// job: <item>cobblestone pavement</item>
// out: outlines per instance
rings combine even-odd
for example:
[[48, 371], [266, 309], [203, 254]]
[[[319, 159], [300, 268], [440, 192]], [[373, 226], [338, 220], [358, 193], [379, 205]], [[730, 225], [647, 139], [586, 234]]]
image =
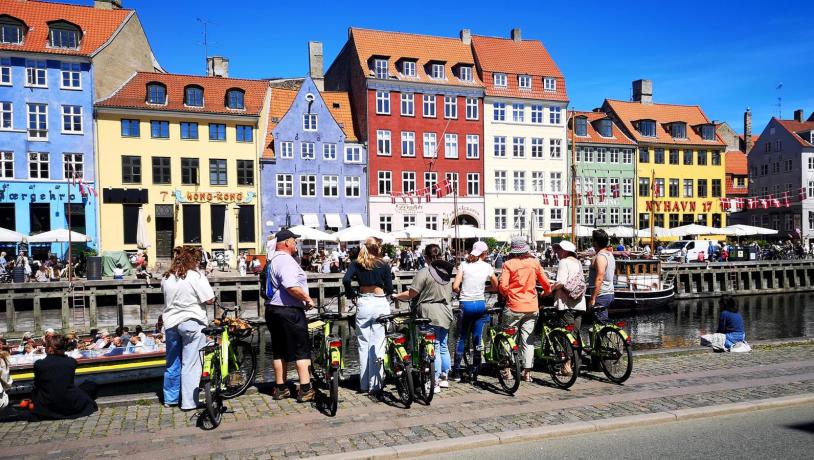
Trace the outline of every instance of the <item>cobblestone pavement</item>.
[[228, 402], [229, 409], [220, 428], [207, 432], [197, 427], [195, 414], [167, 408], [155, 403], [147, 403], [105, 408], [87, 418], [73, 421], [0, 424], [0, 457], [33, 458], [54, 455], [64, 458], [82, 458], [136, 455], [140, 458], [270, 458], [305, 457], [581, 421], [593, 420], [786, 396], [814, 393], [814, 344], [757, 347], [750, 354], [720, 354], [706, 353], [671, 356], [636, 357], [632, 378], [624, 385], [614, 385], [604, 380], [601, 374], [585, 374], [569, 392], [553, 388], [547, 374], [535, 373], [535, 383], [524, 383], [513, 398], [495, 390], [496, 380], [485, 376], [481, 387], [454, 383], [435, 398], [429, 407], [416, 403], [409, 410], [389, 402], [376, 403], [350, 389], [342, 389], [339, 412], [335, 418], [326, 417], [310, 404], [297, 404], [294, 400], [273, 401], [269, 395], [258, 391]]

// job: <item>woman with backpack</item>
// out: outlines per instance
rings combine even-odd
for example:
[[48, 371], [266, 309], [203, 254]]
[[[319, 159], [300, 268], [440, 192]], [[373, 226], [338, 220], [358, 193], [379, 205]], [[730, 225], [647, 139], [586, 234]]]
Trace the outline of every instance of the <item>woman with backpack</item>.
[[[576, 256], [576, 247], [569, 241], [563, 241], [552, 245], [559, 262], [556, 280], [551, 290], [555, 293], [555, 304], [560, 314], [560, 320], [563, 326], [572, 324], [577, 332], [581, 326], [582, 315], [586, 310], [586, 302], [585, 297], [586, 285], [581, 264]], [[562, 375], [571, 375], [572, 371], [570, 361], [562, 369]]]

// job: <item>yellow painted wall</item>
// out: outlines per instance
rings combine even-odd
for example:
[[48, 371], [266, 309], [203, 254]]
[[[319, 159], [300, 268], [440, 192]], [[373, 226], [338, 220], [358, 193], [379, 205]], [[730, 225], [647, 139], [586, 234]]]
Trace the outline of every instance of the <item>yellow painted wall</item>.
[[[226, 217], [231, 219], [232, 240], [236, 242], [238, 249], [261, 253], [265, 244], [265, 237], [261, 233], [261, 221], [259, 183], [259, 157], [265, 133], [264, 125], [255, 118], [221, 117], [194, 114], [172, 115], [154, 112], [114, 111], [110, 109], [97, 110], [96, 128], [97, 134], [98, 189], [100, 193], [100, 244], [102, 250], [136, 250], [136, 244], [124, 244], [124, 218], [122, 204], [103, 203], [101, 193], [106, 188], [149, 189], [149, 203], [144, 206], [147, 229], [151, 246], [147, 251], [151, 267], [156, 259], [155, 204], [178, 205], [174, 245], [184, 244], [183, 225], [183, 214], [173, 192], [179, 189], [185, 200], [188, 193], [212, 193], [212, 204], [227, 204]], [[255, 242], [238, 243], [236, 203], [254, 205]], [[223, 250], [223, 243], [212, 243], [210, 205], [201, 201], [201, 246], [208, 251]], [[122, 184], [122, 155], [141, 156], [141, 184]], [[171, 157], [171, 184], [153, 184], [152, 160], [154, 156]], [[199, 158], [199, 185], [181, 185], [181, 158]], [[227, 159], [227, 186], [209, 185], [209, 159]], [[237, 185], [237, 162], [237, 160], [254, 160], [254, 186]], [[155, 139], [150, 137], [150, 120], [169, 120], [169, 139]], [[121, 137], [121, 122], [123, 118], [140, 120], [140, 138]], [[180, 139], [180, 121], [198, 123], [198, 140]], [[209, 141], [209, 122], [226, 124], [226, 141]], [[249, 125], [253, 127], [253, 142], [236, 142], [236, 125]], [[217, 201], [217, 194], [241, 194], [242, 201], [230, 196], [221, 201]], [[255, 194], [249, 203], [249, 192]]]

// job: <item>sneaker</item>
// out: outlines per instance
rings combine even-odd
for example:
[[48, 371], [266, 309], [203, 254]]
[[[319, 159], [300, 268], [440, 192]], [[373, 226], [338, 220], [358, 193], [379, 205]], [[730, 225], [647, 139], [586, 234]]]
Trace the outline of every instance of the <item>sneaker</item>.
[[315, 400], [316, 396], [316, 392], [314, 388], [312, 386], [310, 389], [304, 392], [301, 391], [298, 395], [297, 400], [298, 403], [302, 403], [311, 401]]
[[434, 393], [436, 393], [436, 394], [441, 392], [441, 389], [440, 382], [436, 382], [435, 385], [434, 389]]
[[291, 397], [291, 395], [290, 391], [288, 387], [281, 388], [279, 387], [275, 387], [272, 393], [272, 396], [274, 400], [279, 400], [286, 399]]
[[441, 388], [449, 388], [449, 381], [446, 379], [442, 379], [438, 382], [438, 386]]
[[459, 370], [454, 370], [450, 372], [449, 379], [459, 384], [462, 380], [462, 375], [461, 377], [462, 372]]

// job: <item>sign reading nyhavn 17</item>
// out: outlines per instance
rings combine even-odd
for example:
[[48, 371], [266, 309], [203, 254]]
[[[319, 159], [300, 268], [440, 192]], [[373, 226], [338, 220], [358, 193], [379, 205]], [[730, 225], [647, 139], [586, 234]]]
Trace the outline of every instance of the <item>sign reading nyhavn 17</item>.
[[[693, 201], [683, 201], [676, 200], [672, 201], [648, 201], [646, 204], [646, 212], [653, 210], [657, 212], [696, 212], [697, 208], [697, 202]], [[713, 201], [705, 201], [701, 203], [702, 212], [712, 212]]]

